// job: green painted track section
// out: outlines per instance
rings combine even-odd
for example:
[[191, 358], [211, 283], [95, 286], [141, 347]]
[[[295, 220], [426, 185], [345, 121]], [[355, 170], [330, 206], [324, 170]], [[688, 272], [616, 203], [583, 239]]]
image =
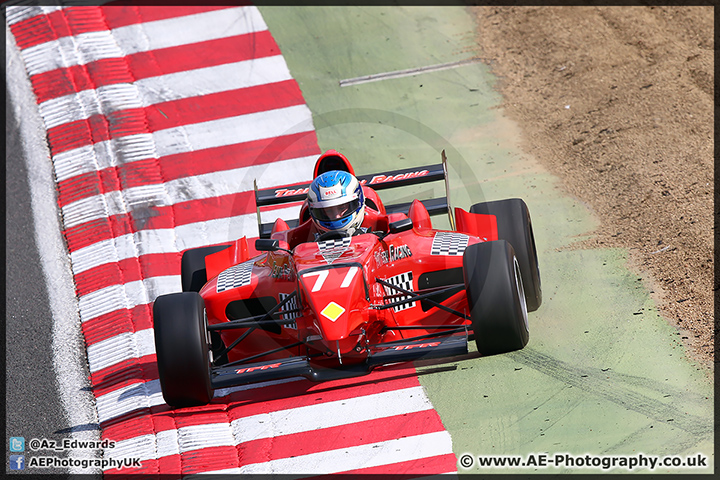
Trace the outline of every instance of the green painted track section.
[[[456, 455], [516, 455], [569, 453], [575, 455], [707, 455], [710, 469], [658, 469], [654, 472], [711, 473], [713, 464], [713, 391], [711, 379], [688, 360], [676, 331], [659, 316], [643, 281], [627, 269], [624, 250], [572, 248], [574, 243], [588, 237], [597, 224], [587, 206], [562, 194], [557, 180], [519, 149], [517, 126], [501, 116], [500, 99], [487, 65], [476, 63], [452, 69], [343, 87], [340, 80], [465, 60], [476, 55], [474, 23], [463, 7], [260, 7], [262, 13], [312, 111], [321, 150], [333, 148], [346, 153], [359, 174], [438, 163], [441, 149], [446, 150], [450, 165], [452, 205], [467, 209], [475, 202], [522, 196], [531, 210], [539, 255], [544, 298], [542, 308], [530, 315], [531, 339], [525, 350], [481, 359], [475, 351], [456, 362], [417, 363], [419, 378], [451, 436]], [[444, 195], [443, 182], [381, 192], [385, 203]], [[550, 468], [479, 469], [476, 464], [462, 473], [599, 473], [602, 469]], [[448, 229], [448, 218], [434, 216], [434, 226]], [[610, 473], [628, 473], [621, 468]]]

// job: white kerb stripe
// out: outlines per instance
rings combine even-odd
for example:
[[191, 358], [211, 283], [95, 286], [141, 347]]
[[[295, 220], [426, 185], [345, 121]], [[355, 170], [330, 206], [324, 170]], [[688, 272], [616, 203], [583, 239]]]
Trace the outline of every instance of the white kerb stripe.
[[85, 119], [93, 115], [101, 114], [105, 115], [125, 109], [146, 107], [160, 103], [284, 81], [292, 78], [283, 57], [279, 55], [214, 66], [141, 79], [132, 84], [123, 83], [103, 86], [47, 100], [39, 105], [47, 128], [52, 128], [67, 123]]
[[[167, 229], [153, 229], [141, 230], [132, 235], [128, 234], [109, 240], [100, 241], [78, 250], [71, 255], [74, 262], [76, 252], [82, 261], [74, 272], [76, 274], [106, 264], [151, 253], [167, 253], [205, 246], [231, 242], [243, 236], [250, 238], [258, 236], [257, 215], [252, 213], [191, 223]], [[262, 222], [271, 223], [278, 218], [298, 218], [300, 206], [293, 206], [266, 211], [262, 213]], [[111, 256], [113, 248], [117, 252], [117, 258]], [[177, 241], [177, 248], [172, 244]], [[132, 247], [137, 246], [137, 253]]]
[[[129, 135], [99, 142], [91, 146], [85, 146], [63, 152], [53, 157], [58, 182], [69, 179], [77, 175], [135, 161], [200, 150], [226, 146], [257, 140], [273, 138], [297, 133], [314, 131], [311, 112], [305, 104], [283, 108], [166, 129], [150, 134]], [[141, 150], [122, 151], [130, 145], [141, 146]]]
[[[81, 296], [79, 300], [82, 323], [120, 309], [131, 309], [139, 305], [148, 304], [160, 295], [180, 291], [180, 275], [169, 275], [165, 276], [149, 277], [145, 279], [106, 287]], [[257, 220], [255, 214], [245, 214], [240, 216], [217, 219], [180, 226], [175, 228], [177, 246], [180, 250], [233, 241], [243, 235], [250, 237], [257, 235]], [[291, 218], [299, 215], [299, 207], [291, 207], [267, 212], [263, 221], [271, 222], [278, 218]], [[158, 230], [162, 235], [158, 238], [152, 238], [153, 230], [144, 231], [149, 243], [155, 242], [163, 244], [168, 229]], [[85, 264], [86, 267], [98, 266], [105, 263], [101, 256], [90, 260], [95, 260], [99, 265]]]
[[[173, 455], [181, 454], [178, 435], [178, 430], [172, 429], [158, 432], [155, 434], [149, 434], [131, 438], [126, 440], [116, 441], [114, 448], [104, 450], [104, 458], [111, 458], [120, 459], [127, 458], [138, 458], [140, 462], [151, 460]], [[110, 469], [113, 467], [108, 467], [105, 469]]]
[[149, 328], [134, 332], [125, 332], [88, 346], [87, 349], [90, 372], [93, 373], [110, 367], [127, 359], [136, 358], [155, 354], [154, 335], [153, 328]]
[[[131, 458], [137, 458], [141, 462], [158, 458], [159, 452], [158, 447], [160, 434], [166, 432], [159, 432], [156, 434], [150, 434], [134, 437], [130, 439], [115, 442], [115, 446], [104, 450], [103, 458], [112, 458], [116, 459]], [[179, 453], [176, 440], [173, 448], [165, 450], [169, 455]], [[177, 434], [177, 430], [170, 430], [175, 438]], [[105, 470], [113, 468], [107, 466]]]
[[194, 425], [178, 429], [178, 437], [181, 453], [206, 448], [224, 446], [235, 446], [235, 441], [232, 430], [229, 424], [225, 423], [215, 423], [217, 424]]
[[270, 138], [310, 131], [314, 130], [311, 112], [305, 104], [215, 120], [157, 131], [153, 135], [155, 140], [157, 152], [160, 157], [193, 151]]
[[76, 275], [98, 266], [138, 256], [149, 254], [174, 253], [178, 251], [174, 244], [175, 236], [172, 229], [157, 229], [153, 230], [141, 230], [132, 234], [127, 234], [107, 240], [103, 240], [71, 252], [72, 272]]
[[452, 447], [449, 432], [441, 431], [398, 439], [344, 448], [287, 458], [271, 460], [267, 462], [245, 465], [239, 468], [238, 472], [243, 474], [258, 473], [328, 474], [386, 465], [452, 453]]
[[275, 83], [292, 79], [284, 58], [280, 55], [276, 55], [237, 62], [229, 63], [162, 75], [138, 80], [136, 84], [142, 96], [143, 103], [147, 106], [165, 102], [262, 85]]
[[11, 26], [19, 22], [41, 15], [49, 14], [62, 8], [61, 6], [11, 6], [6, 7], [7, 24]]
[[[253, 237], [258, 236], [257, 214], [244, 214], [239, 216], [217, 219], [184, 225], [176, 227], [178, 249], [182, 250], [237, 240], [241, 236]], [[300, 206], [295, 206], [266, 211], [262, 213], [262, 222], [267, 223], [272, 223], [278, 218], [298, 218]]]
[[[167, 252], [172, 244], [168, 243], [168, 239], [172, 239], [177, 242], [177, 251], [234, 241], [243, 236], [254, 237], [258, 235], [257, 215], [253, 213], [246, 214], [191, 223], [171, 228], [141, 230], [134, 234], [140, 255]], [[85, 250], [83, 254], [84, 263], [82, 268], [86, 270], [111, 262], [108, 258], [101, 255], [93, 255], [88, 249], [102, 243], [104, 247], [112, 248], [111, 240], [104, 240], [77, 251]], [[293, 206], [263, 212], [262, 219], [264, 223], [273, 222], [278, 218], [296, 218], [300, 213], [300, 206]], [[111, 261], [116, 261], [134, 257], [135, 253], [132, 249], [133, 237], [128, 234], [114, 239], [119, 241], [116, 247], [118, 258]]]
[[233, 430], [238, 444], [253, 440], [276, 437], [314, 430], [344, 425], [428, 410], [433, 408], [422, 387], [418, 386], [409, 388], [351, 398], [250, 416], [232, 421]]
[[[168, 456], [180, 453], [178, 437], [178, 431], [172, 428], [171, 430], [161, 431], [155, 435], [156, 441], [156, 452], [153, 452], [157, 458]], [[132, 442], [132, 439], [128, 440]]]
[[386, 392], [274, 412], [270, 414], [261, 414], [234, 420], [231, 424], [221, 423], [181, 427], [174, 436], [175, 429], [157, 433], [158, 437], [162, 435], [168, 439], [178, 439], [179, 449], [166, 448], [155, 456], [155, 450], [146, 447], [152, 441], [152, 435], [145, 435], [117, 442], [115, 448], [106, 453], [113, 457], [120, 458], [124, 456], [139, 456], [144, 459], [148, 459], [216, 446], [236, 446], [248, 441], [294, 434], [360, 422], [432, 409], [432, 406], [420, 386], [394, 391]]
[[98, 414], [98, 423], [102, 423], [112, 419], [129, 413], [138, 410], [165, 403], [161, 391], [159, 380], [151, 380], [149, 381], [136, 383], [123, 387], [96, 398], [96, 406]]
[[151, 277], [118, 285], [113, 285], [79, 297], [79, 307], [82, 323], [120, 309], [131, 309], [138, 305], [148, 304], [160, 295], [181, 291], [180, 275], [163, 276]]
[[[240, 7], [233, 9], [226, 9], [132, 25], [110, 30], [83, 33], [72, 37], [64, 37], [27, 48], [21, 52], [26, 61], [29, 75], [31, 76], [61, 68], [82, 65], [103, 59], [118, 58], [136, 53], [184, 45], [221, 38], [268, 30], [256, 7]], [[212, 25], [205, 28], [199, 28], [198, 25]], [[122, 45], [122, 51], [118, 45]]]
[[[72, 252], [71, 256], [73, 271], [76, 275], [80, 273], [99, 266], [153, 253], [172, 253], [203, 246], [231, 242], [243, 236], [251, 238], [258, 236], [257, 216], [253, 213], [186, 224], [174, 228], [141, 230], [137, 232], [116, 237], [112, 239], [100, 241]], [[263, 222], [273, 222], [277, 218], [298, 218], [300, 206], [294, 206], [263, 212]], [[178, 242], [176, 247], [174, 242]]]
[[39, 105], [47, 130], [68, 123], [86, 119], [94, 115], [102, 114], [107, 115], [113, 112], [130, 109], [142, 108], [140, 93], [137, 85], [125, 83], [119, 83], [106, 86], [96, 89], [83, 90], [75, 93], [45, 101]]
[[113, 29], [112, 32], [118, 43], [122, 45], [126, 55], [141, 52], [201, 42], [267, 30], [267, 26], [257, 8], [253, 6], [224, 9], [130, 25]]
[[180, 178], [159, 184], [138, 186], [85, 198], [69, 203], [62, 208], [65, 227], [70, 228], [91, 221], [117, 215], [123, 215], [132, 211], [134, 205], [138, 205], [142, 208], [169, 206], [184, 202], [217, 197], [251, 191], [254, 179], [262, 179], [262, 183], [269, 186], [285, 184], [288, 178], [297, 179], [306, 179], [314, 164], [315, 156], [293, 159], [256, 165]]
[[26, 62], [26, 66], [29, 76], [33, 76], [62, 68], [66, 68], [77, 65], [82, 65], [103, 59], [118, 58], [125, 56], [108, 30], [88, 32], [72, 37], [63, 37], [52, 41], [46, 42], [24, 49], [21, 53]]

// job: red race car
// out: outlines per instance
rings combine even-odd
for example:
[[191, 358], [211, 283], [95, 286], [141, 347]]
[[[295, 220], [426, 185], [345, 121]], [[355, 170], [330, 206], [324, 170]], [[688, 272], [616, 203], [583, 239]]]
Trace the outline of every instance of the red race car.
[[[444, 180], [447, 194], [447, 170], [444, 152], [441, 164], [357, 177], [365, 194], [365, 215], [374, 230], [348, 237], [333, 231], [314, 235], [306, 201], [297, 220], [263, 224], [260, 220], [260, 207], [305, 200], [309, 184], [255, 191], [260, 236], [252, 246], [244, 236], [232, 244], [192, 249], [182, 254], [182, 292], [160, 296], [154, 301], [153, 314], [158, 369], [164, 400], [173, 408], [210, 403], [214, 389], [282, 378], [302, 376], [315, 382], [364, 375], [378, 365], [466, 354], [473, 336], [480, 354], [491, 355], [524, 348], [529, 338], [527, 313], [541, 306], [541, 283], [530, 215], [525, 202], [517, 198], [475, 204], [467, 211], [455, 207], [453, 216], [447, 198], [384, 206], [376, 190]], [[343, 155], [330, 151], [320, 157], [315, 167], [315, 176], [329, 170], [355, 171]], [[452, 231], [433, 229], [430, 215], [449, 214]]]

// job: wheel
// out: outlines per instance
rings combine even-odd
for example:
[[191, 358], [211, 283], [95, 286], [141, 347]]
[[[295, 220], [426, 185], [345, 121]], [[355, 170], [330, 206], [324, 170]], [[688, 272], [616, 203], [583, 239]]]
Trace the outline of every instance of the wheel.
[[470, 245], [466, 249], [463, 256], [463, 270], [469, 308], [477, 349], [483, 355], [497, 354], [521, 349], [527, 344], [529, 337], [528, 314], [520, 265], [512, 245], [504, 240], [499, 240]]
[[153, 315], [155, 342], [158, 370], [163, 396], [167, 404], [173, 407], [181, 407], [203, 405], [209, 403], [213, 395], [210, 377], [210, 337], [207, 332], [203, 298], [196, 292], [184, 292], [160, 296], [156, 299], [153, 306]]
[[188, 250], [183, 253], [181, 261], [181, 283], [183, 292], [199, 292], [202, 287], [207, 283], [207, 275], [205, 263], [205, 257], [230, 247], [227, 245], [216, 246], [204, 247]]
[[513, 247], [518, 259], [525, 289], [527, 307], [530, 312], [537, 310], [542, 302], [541, 282], [537, 254], [531, 220], [528, 208], [524, 201], [518, 198], [476, 204], [471, 207], [470, 213], [495, 215], [497, 220], [498, 238], [509, 242]]
[[[207, 283], [207, 273], [205, 263], [205, 257], [209, 255], [229, 248], [229, 244], [216, 246], [204, 247], [188, 250], [183, 253], [181, 260], [181, 283], [183, 292], [199, 292], [203, 286]], [[217, 355], [225, 350], [225, 346], [218, 332], [211, 332], [212, 351], [216, 357], [216, 364], [221, 365], [228, 362], [227, 354], [220, 356]]]

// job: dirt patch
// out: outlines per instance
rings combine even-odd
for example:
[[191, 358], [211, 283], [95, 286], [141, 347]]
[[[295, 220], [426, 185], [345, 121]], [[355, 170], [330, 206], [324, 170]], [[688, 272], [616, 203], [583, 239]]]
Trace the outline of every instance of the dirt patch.
[[646, 280], [664, 317], [677, 328], [692, 358], [711, 370], [713, 359], [714, 332], [713, 235], [714, 228], [713, 89], [713, 8], [709, 6], [677, 7], [664, 6], [608, 7], [486, 7], [470, 7], [477, 20], [479, 54], [498, 77], [506, 113], [521, 126], [523, 147], [562, 180], [567, 192], [589, 204], [601, 220], [601, 227], [584, 247], [623, 247], [631, 252], [631, 268]]

